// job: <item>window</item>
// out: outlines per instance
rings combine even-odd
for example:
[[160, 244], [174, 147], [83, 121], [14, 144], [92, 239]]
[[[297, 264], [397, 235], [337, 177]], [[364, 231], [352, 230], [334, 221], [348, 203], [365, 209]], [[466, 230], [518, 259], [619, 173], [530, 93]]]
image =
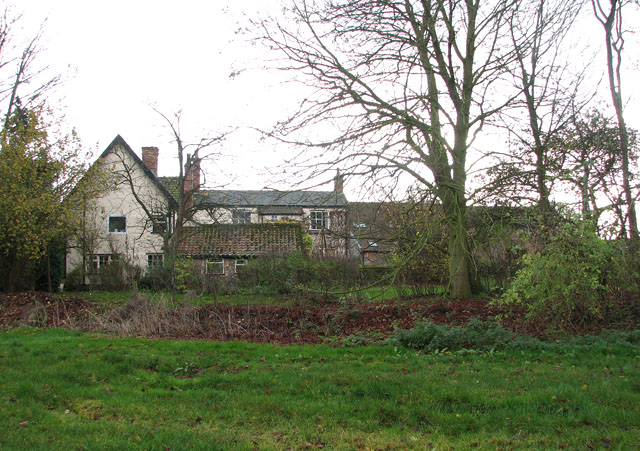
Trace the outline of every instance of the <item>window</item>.
[[108, 220], [109, 222], [109, 233], [126, 233], [127, 229], [127, 220], [126, 216], [109, 216]]
[[247, 210], [233, 210], [232, 213], [232, 223], [235, 224], [247, 224], [251, 223], [251, 212]]
[[167, 219], [165, 216], [161, 215], [155, 215], [152, 219], [152, 233], [165, 233], [167, 230]]
[[163, 254], [147, 254], [147, 268], [154, 268], [163, 267]]
[[247, 265], [247, 261], [244, 259], [236, 259], [235, 262], [235, 272], [237, 273], [243, 269]]
[[278, 216], [276, 215], [271, 215], [271, 221], [276, 221], [278, 220]]
[[96, 254], [98, 255], [93, 255], [92, 264], [93, 273], [99, 273], [101, 269], [109, 265], [114, 259], [112, 254]]
[[206, 274], [224, 274], [224, 260], [220, 258], [221, 259], [213, 259], [207, 260], [206, 265]]
[[310, 211], [310, 230], [320, 230], [328, 227], [328, 212], [324, 210], [319, 210], [315, 211]]

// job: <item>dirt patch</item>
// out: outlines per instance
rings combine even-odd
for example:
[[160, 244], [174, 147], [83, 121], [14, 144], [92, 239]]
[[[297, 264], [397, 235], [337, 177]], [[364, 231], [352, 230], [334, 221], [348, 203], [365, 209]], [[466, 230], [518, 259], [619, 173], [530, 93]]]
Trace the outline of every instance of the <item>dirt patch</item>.
[[72, 328], [84, 322], [88, 317], [91, 304], [83, 299], [73, 298], [62, 298], [41, 292], [29, 292], [25, 293], [0, 294], [0, 327], [12, 327], [25, 325], [39, 327], [68, 327]]
[[[78, 298], [62, 298], [39, 292], [0, 295], [0, 328], [27, 325], [42, 327], [63, 327], [86, 330], [112, 332], [128, 335], [163, 338], [230, 340], [241, 340], [287, 344], [318, 343], [356, 335], [373, 339], [382, 339], [392, 335], [396, 328], [411, 329], [417, 322], [428, 320], [437, 324], [462, 325], [474, 318], [484, 321], [495, 320], [504, 327], [517, 333], [541, 336], [543, 332], [526, 321], [523, 310], [509, 309], [491, 304], [489, 299], [475, 299], [456, 301], [433, 297], [420, 297], [374, 302], [297, 303], [262, 305], [235, 305], [219, 304], [196, 307], [186, 305], [170, 308], [150, 304], [142, 297], [123, 306], [107, 309]], [[639, 318], [628, 318], [624, 323], [607, 326], [611, 328], [628, 329], [637, 326]], [[599, 332], [605, 326], [594, 324], [589, 332]]]

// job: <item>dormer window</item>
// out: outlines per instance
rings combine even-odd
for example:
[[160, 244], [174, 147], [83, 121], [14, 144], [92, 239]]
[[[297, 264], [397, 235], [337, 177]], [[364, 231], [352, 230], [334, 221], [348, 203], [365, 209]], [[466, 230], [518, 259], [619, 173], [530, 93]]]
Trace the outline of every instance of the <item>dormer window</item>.
[[232, 213], [232, 223], [235, 224], [250, 224], [251, 222], [251, 212], [247, 210], [233, 210]]
[[108, 229], [109, 233], [114, 233], [114, 234], [118, 233], [125, 234], [127, 231], [127, 220], [126, 216], [109, 216], [108, 221]]

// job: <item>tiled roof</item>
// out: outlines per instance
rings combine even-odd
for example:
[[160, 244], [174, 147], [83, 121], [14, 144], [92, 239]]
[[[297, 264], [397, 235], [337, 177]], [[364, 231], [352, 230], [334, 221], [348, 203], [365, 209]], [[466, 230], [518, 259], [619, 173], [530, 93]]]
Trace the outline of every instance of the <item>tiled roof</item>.
[[330, 191], [254, 191], [229, 190], [202, 190], [194, 195], [194, 205], [201, 206], [257, 207], [262, 206], [280, 206], [317, 207], [344, 207], [347, 203], [346, 197], [341, 193]]
[[239, 225], [225, 224], [195, 227], [188, 227], [183, 230], [184, 235], [178, 249], [178, 254], [195, 258], [204, 258], [222, 256], [240, 256], [245, 257], [258, 256], [289, 255], [302, 249], [302, 227], [298, 224], [289, 224], [271, 223], [269, 224], [247, 224]]

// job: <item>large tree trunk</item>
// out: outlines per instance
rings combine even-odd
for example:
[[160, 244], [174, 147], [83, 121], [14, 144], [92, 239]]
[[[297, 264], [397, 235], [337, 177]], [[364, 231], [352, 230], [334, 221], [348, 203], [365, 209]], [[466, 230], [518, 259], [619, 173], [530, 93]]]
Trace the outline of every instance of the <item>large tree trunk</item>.
[[449, 283], [450, 297], [458, 299], [470, 298], [471, 294], [470, 273], [469, 269], [470, 255], [469, 243], [466, 225], [466, 201], [464, 194], [450, 189], [444, 197], [443, 203], [449, 236], [448, 250], [449, 258]]
[[459, 227], [451, 226], [449, 233], [449, 267], [450, 289], [450, 297], [457, 299], [463, 299], [471, 296], [471, 287], [469, 279], [469, 258], [470, 256], [466, 231], [463, 227]]

